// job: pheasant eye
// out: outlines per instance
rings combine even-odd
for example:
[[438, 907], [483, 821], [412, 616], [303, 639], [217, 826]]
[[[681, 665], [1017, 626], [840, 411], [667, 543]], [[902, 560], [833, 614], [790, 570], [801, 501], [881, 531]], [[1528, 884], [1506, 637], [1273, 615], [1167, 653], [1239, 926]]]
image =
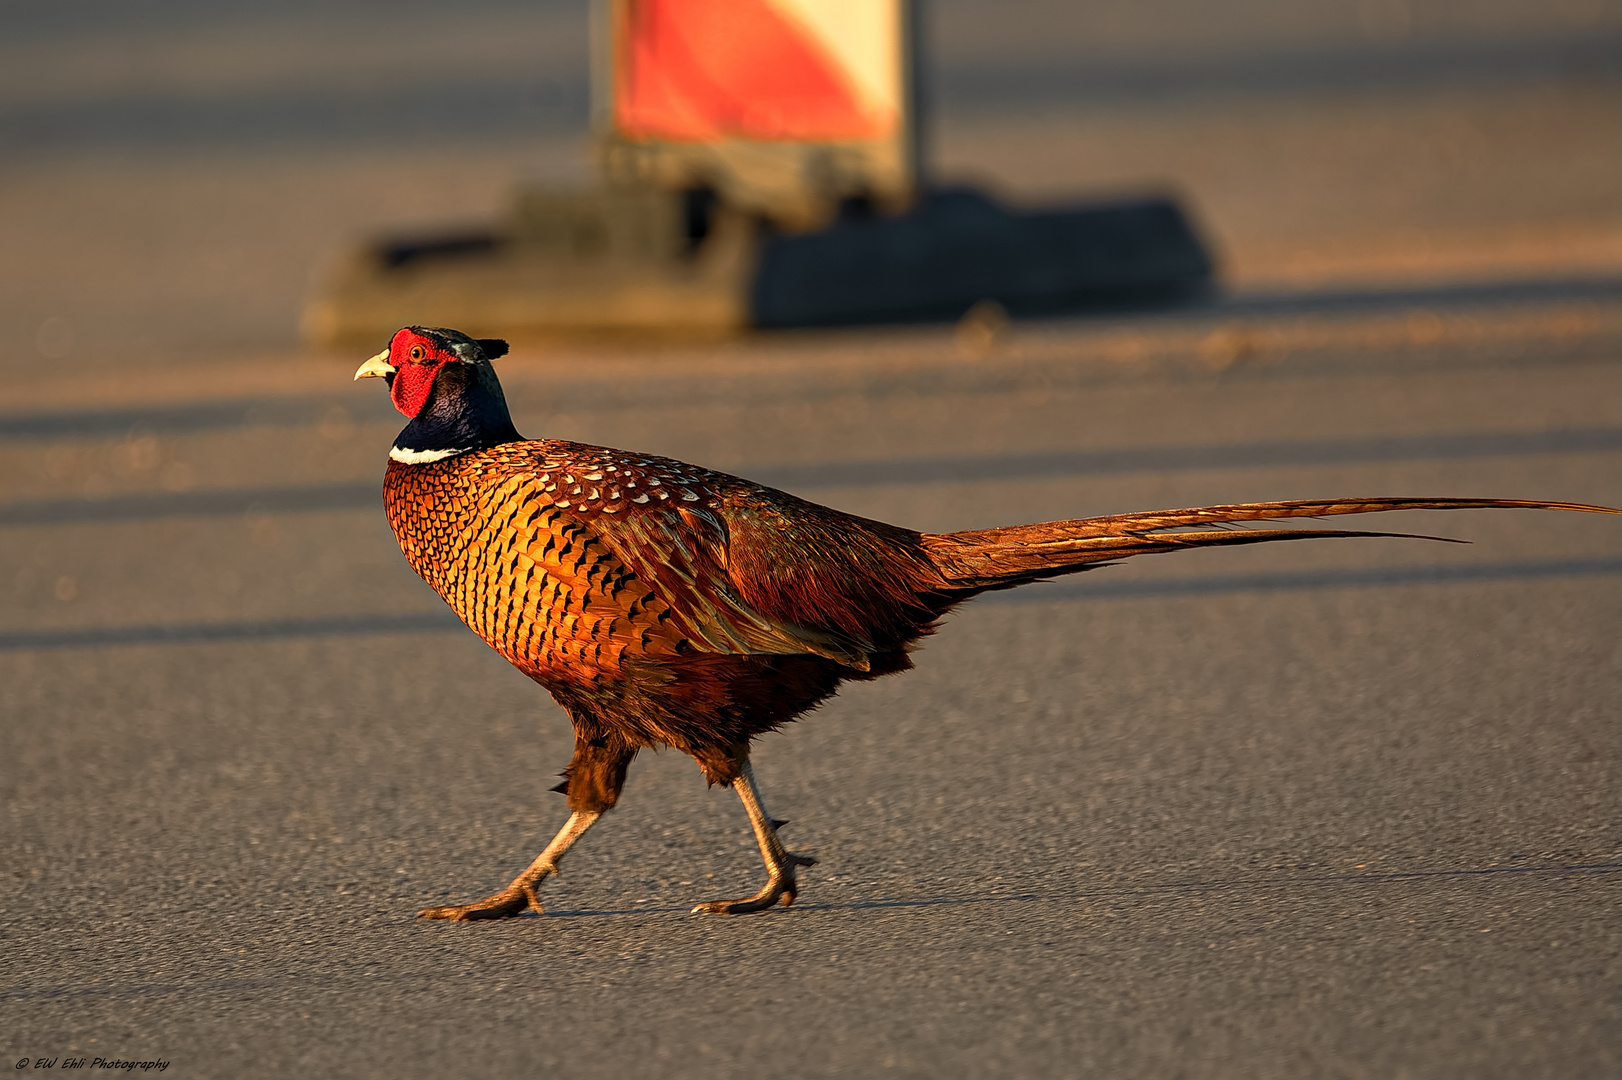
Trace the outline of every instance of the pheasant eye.
[[410, 349], [409, 358], [414, 362], [422, 362], [425, 354], [423, 347], [420, 345], [415, 345]]

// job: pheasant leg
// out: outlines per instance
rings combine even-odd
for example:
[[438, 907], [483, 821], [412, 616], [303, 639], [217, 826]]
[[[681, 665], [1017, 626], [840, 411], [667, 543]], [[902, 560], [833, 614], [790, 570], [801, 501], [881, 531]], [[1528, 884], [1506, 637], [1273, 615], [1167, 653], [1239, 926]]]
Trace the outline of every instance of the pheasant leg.
[[516, 916], [529, 909], [541, 915], [543, 909], [538, 899], [537, 890], [544, 876], [559, 874], [558, 865], [564, 855], [601, 815], [600, 811], [582, 812], [576, 810], [544, 850], [529, 867], [500, 892], [477, 902], [466, 905], [424, 908], [418, 912], [419, 917], [458, 921]]
[[769, 875], [767, 884], [755, 896], [733, 900], [701, 903], [690, 910], [694, 913], [740, 914], [766, 910], [780, 902], [787, 908], [797, 897], [796, 866], [815, 866], [816, 858], [787, 852], [777, 834], [777, 828], [784, 823], [773, 820], [767, 813], [760, 799], [750, 763], [746, 759], [739, 776], [733, 783], [747, 811]]

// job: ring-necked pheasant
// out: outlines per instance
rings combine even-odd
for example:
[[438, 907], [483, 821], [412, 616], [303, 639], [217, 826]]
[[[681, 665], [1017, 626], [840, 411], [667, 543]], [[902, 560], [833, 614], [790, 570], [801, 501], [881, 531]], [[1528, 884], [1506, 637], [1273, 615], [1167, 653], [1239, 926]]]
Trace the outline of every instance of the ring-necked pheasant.
[[631, 759], [644, 746], [667, 745], [693, 756], [709, 782], [735, 788], [746, 806], [769, 878], [754, 897], [701, 904], [693, 910], [737, 914], [793, 903], [797, 868], [815, 860], [786, 851], [758, 793], [749, 761], [751, 740], [820, 703], [846, 679], [866, 680], [909, 669], [908, 651], [950, 608], [975, 595], [1077, 571], [1137, 554], [1312, 537], [1409, 535], [1318, 529], [1199, 530], [1237, 522], [1408, 509], [1510, 507], [1619, 512], [1583, 504], [1471, 499], [1366, 498], [1222, 505], [930, 535], [842, 513], [745, 480], [664, 458], [554, 440], [525, 441], [514, 428], [491, 359], [506, 354], [506, 343], [442, 329], [401, 328], [354, 376], [387, 378], [393, 403], [409, 420], [390, 452], [383, 492], [389, 521], [410, 564], [485, 641], [552, 694], [572, 719], [576, 748], [560, 785], [572, 814], [551, 843], [506, 889], [474, 904], [423, 909], [426, 918], [466, 920], [542, 911], [536, 889], [576, 841], [618, 799]]

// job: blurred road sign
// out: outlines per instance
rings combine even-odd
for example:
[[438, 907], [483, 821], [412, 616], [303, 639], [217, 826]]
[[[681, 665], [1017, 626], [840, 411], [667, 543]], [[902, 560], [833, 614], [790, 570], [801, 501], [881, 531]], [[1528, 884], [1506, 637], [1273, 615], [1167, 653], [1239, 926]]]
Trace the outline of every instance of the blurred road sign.
[[884, 209], [900, 210], [910, 203], [918, 184], [914, 75], [914, 11], [910, 0], [595, 0], [594, 114], [605, 173], [610, 181], [713, 190], [730, 206], [763, 214], [792, 229], [826, 224], [844, 199], [868, 198]]
[[505, 219], [475, 233], [391, 239], [352, 251], [305, 312], [304, 331], [314, 341], [366, 343], [402, 324], [454, 326], [486, 336], [523, 337], [579, 332], [717, 334], [745, 329], [958, 317], [967, 311], [1029, 314], [1188, 299], [1210, 286], [1212, 262], [1177, 203], [1160, 195], [1037, 209], [1010, 208], [973, 189], [926, 189], [920, 179], [916, 0], [593, 0], [593, 113], [604, 183], [582, 189], [524, 188]]

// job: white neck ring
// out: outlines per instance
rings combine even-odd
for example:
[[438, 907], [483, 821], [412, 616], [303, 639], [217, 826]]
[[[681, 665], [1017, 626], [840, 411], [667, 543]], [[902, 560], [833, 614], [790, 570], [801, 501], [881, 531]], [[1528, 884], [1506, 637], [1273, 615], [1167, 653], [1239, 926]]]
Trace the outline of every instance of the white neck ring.
[[423, 464], [436, 462], [468, 452], [472, 447], [434, 450], [415, 450], [393, 446], [389, 453], [389, 459], [408, 464]]

